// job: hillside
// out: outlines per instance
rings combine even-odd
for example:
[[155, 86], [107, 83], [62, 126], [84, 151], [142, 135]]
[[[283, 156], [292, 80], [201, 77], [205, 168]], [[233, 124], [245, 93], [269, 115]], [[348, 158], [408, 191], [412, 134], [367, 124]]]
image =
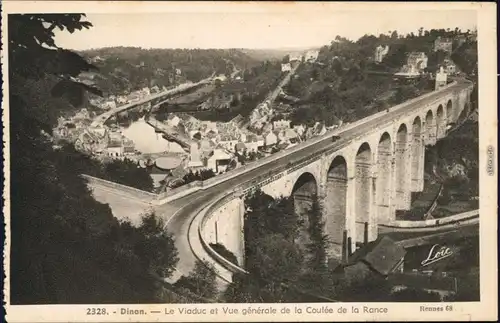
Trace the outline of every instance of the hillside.
[[168, 111], [173, 112], [188, 112], [193, 116], [201, 120], [220, 121], [228, 121], [239, 115], [243, 117], [247, 117], [259, 103], [263, 101], [270, 91], [276, 87], [282, 76], [279, 62], [265, 61], [254, 67], [243, 70], [241, 74], [242, 78], [240, 81], [236, 81], [221, 83], [215, 86], [208, 86], [190, 95], [185, 96], [179, 100], [173, 100], [165, 103], [158, 113], [159, 120], [166, 118]]
[[105, 93], [116, 94], [128, 92], [145, 87], [162, 86], [166, 87], [188, 81], [195, 82], [210, 76], [214, 73], [228, 75], [237, 70], [241, 70], [255, 66], [260, 62], [238, 50], [230, 49], [147, 49], [132, 47], [112, 47], [108, 48], [94, 49], [80, 52], [80, 54], [99, 68], [99, 73], [85, 76], [94, 81]]
[[[419, 29], [417, 34], [399, 35], [395, 31], [385, 35], [365, 35], [356, 41], [337, 36], [335, 40], [320, 49], [317, 61], [300, 67], [296, 75], [285, 89], [286, 94], [299, 98], [300, 102], [293, 103], [291, 117], [293, 123], [304, 123], [312, 125], [316, 122], [324, 122], [328, 125], [332, 125], [339, 119], [345, 122], [350, 122], [423, 94], [434, 89], [434, 83], [429, 77], [429, 73], [434, 73], [448, 55], [456, 63], [457, 69], [470, 75], [477, 66], [477, 43], [472, 34], [457, 29], [453, 30], [435, 29], [427, 30]], [[394, 80], [392, 74], [400, 70], [407, 62], [407, 57], [412, 52], [424, 52], [428, 58], [427, 66], [420, 77], [410, 80]], [[440, 50], [434, 52], [434, 42], [438, 37], [447, 37], [453, 39], [453, 51], [450, 56]], [[388, 52], [378, 64], [373, 60], [376, 46], [389, 46]], [[461, 37], [463, 42], [458, 41]]]

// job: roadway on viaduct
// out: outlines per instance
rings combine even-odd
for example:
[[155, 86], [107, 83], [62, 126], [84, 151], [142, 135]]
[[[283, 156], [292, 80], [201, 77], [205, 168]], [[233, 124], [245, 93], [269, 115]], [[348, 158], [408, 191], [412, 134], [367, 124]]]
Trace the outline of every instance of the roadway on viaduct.
[[[166, 205], [160, 206], [155, 211], [161, 216], [163, 207], [167, 213], [176, 210], [173, 215], [169, 214], [166, 227], [168, 231], [174, 234], [176, 245], [178, 249], [180, 260], [177, 267], [177, 273], [170, 279], [173, 281], [177, 280], [181, 274], [188, 274], [192, 269], [197, 258], [209, 259], [213, 259], [210, 255], [199, 248], [201, 242], [192, 240], [200, 239], [195, 235], [189, 233], [193, 231], [191, 225], [200, 212], [214, 202], [238, 188], [248, 188], [256, 178], [271, 177], [280, 169], [287, 166], [291, 162], [297, 162], [319, 153], [328, 154], [347, 147], [354, 141], [376, 130], [380, 127], [401, 119], [408, 115], [415, 114], [424, 109], [428, 110], [430, 105], [434, 104], [444, 97], [455, 96], [454, 100], [456, 105], [460, 101], [456, 97], [462, 95], [463, 91], [467, 91], [467, 100], [472, 88], [472, 83], [464, 80], [460, 80], [439, 91], [411, 100], [391, 109], [387, 112], [380, 113], [373, 117], [369, 117], [340, 129], [335, 134], [341, 138], [333, 143], [331, 137], [334, 132], [292, 148], [291, 152], [283, 154], [280, 158], [268, 158], [258, 161], [258, 165], [236, 176], [231, 176], [226, 179], [207, 188], [193, 193], [170, 202]], [[210, 261], [219, 271], [222, 267], [214, 261]]]

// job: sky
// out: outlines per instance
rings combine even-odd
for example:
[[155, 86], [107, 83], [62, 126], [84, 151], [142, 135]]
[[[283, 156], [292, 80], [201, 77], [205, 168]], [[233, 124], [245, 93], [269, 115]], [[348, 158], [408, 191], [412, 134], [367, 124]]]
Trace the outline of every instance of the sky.
[[476, 12], [472, 10], [404, 10], [379, 6], [367, 12], [366, 5], [359, 10], [348, 10], [320, 4], [310, 5], [303, 3], [290, 6], [286, 4], [277, 7], [276, 3], [268, 6], [264, 5], [233, 6], [213, 5], [208, 9], [193, 5], [190, 9], [185, 5], [167, 9], [157, 6], [152, 8], [136, 10], [123, 10], [119, 13], [87, 13], [87, 20], [93, 24], [92, 28], [70, 34], [66, 32], [56, 32], [56, 45], [65, 48], [79, 50], [115, 46], [130, 46], [148, 48], [292, 48], [317, 47], [328, 44], [338, 35], [354, 40], [366, 34], [378, 35], [395, 29], [400, 33], [417, 32], [418, 28], [449, 28], [474, 29], [476, 25]]

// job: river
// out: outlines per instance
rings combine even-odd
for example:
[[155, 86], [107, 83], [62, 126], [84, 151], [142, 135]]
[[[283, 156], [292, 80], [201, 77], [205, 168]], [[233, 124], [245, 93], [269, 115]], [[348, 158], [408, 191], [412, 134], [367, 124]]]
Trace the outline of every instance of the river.
[[184, 151], [179, 144], [164, 139], [160, 133], [155, 133], [154, 129], [145, 122], [144, 117], [138, 120], [133, 122], [127, 127], [121, 129], [124, 136], [133, 141], [135, 145], [135, 149], [145, 154], [165, 152], [179, 152], [184, 153]]

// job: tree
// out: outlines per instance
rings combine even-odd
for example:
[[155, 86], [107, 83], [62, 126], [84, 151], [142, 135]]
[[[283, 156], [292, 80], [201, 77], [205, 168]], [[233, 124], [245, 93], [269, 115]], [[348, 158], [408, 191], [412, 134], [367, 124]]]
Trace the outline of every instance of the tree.
[[300, 271], [302, 267], [303, 256], [299, 248], [292, 242], [280, 234], [268, 234], [256, 240], [254, 244], [255, 252], [248, 258], [248, 269], [259, 277], [267, 281], [283, 282], [286, 281], [295, 281], [299, 276]]
[[403, 43], [396, 43], [391, 46], [387, 55], [383, 58], [383, 63], [388, 65], [390, 67], [394, 68], [398, 68], [402, 66], [406, 63], [406, 56], [408, 52], [407, 45]]
[[394, 96], [395, 103], [398, 104], [408, 100], [416, 97], [420, 94], [418, 90], [415, 86], [411, 85], [406, 85], [404, 86], [400, 86], [400, 87], [396, 89], [396, 92]]
[[224, 301], [228, 303], [261, 303], [265, 301], [261, 295], [261, 291], [263, 288], [258, 280], [255, 280], [253, 277], [241, 274], [233, 274], [233, 282], [230, 284], [228, 286], [224, 292], [223, 297]]
[[204, 263], [197, 259], [194, 269], [193, 269], [188, 276], [182, 276], [175, 285], [184, 287], [188, 289], [192, 292], [200, 296], [205, 298], [212, 299], [216, 298], [218, 293], [216, 280], [217, 276], [214, 268], [210, 264]]
[[82, 57], [75, 53], [58, 47], [54, 41], [54, 29], [66, 30], [72, 33], [76, 30], [87, 29], [93, 25], [89, 22], [81, 20], [86, 16], [79, 14], [31, 15], [18, 14], [9, 16], [9, 46], [10, 56], [9, 65], [12, 69], [11, 74], [17, 76], [10, 81], [15, 82], [23, 78], [40, 79], [50, 75], [59, 80], [52, 89], [51, 94], [60, 97], [64, 96], [74, 105], [80, 105], [83, 100], [84, 92], [88, 91], [101, 96], [101, 91], [96, 88], [74, 80], [83, 71], [95, 70], [96, 67], [86, 62]]
[[326, 270], [327, 258], [327, 251], [329, 242], [328, 235], [324, 233], [324, 228], [325, 224], [323, 220], [319, 203], [316, 196], [308, 213], [309, 223], [308, 233], [311, 241], [307, 247], [308, 257], [308, 268], [313, 271], [318, 272]]
[[[12, 166], [10, 187], [11, 245], [10, 272], [11, 300], [12, 304], [91, 303], [108, 303], [157, 302], [158, 286], [154, 277], [148, 274], [148, 269], [134, 249], [138, 241], [145, 239], [140, 231], [126, 222], [119, 223], [113, 216], [109, 207], [96, 201], [77, 170], [92, 169], [99, 166], [88, 160], [70, 152], [67, 146], [56, 150], [49, 137], [54, 120], [64, 109], [73, 109], [80, 104], [86, 91], [100, 92], [73, 79], [82, 72], [94, 68], [77, 54], [55, 46], [53, 30], [57, 28], [71, 32], [92, 26], [81, 14], [53, 14], [49, 15], [8, 15], [9, 28], [10, 136]], [[59, 97], [55, 102], [51, 95]]]
[[179, 259], [177, 250], [176, 250], [172, 236], [164, 230], [164, 223], [162, 219], [157, 217], [153, 212], [143, 217], [139, 228], [139, 232], [142, 233], [142, 238], [135, 248], [136, 252], [145, 264], [145, 267], [150, 269], [154, 273], [163, 278], [166, 278], [171, 276]]
[[146, 170], [147, 169], [142, 168], [138, 168], [136, 163], [129, 159], [125, 158], [124, 160], [114, 160], [104, 165], [104, 178], [113, 181], [147, 191], [152, 191], [154, 187], [153, 181]]
[[245, 216], [246, 237], [251, 240], [273, 233], [279, 233], [288, 239], [293, 240], [297, 237], [301, 223], [294, 211], [292, 200], [291, 198], [281, 198], [275, 199], [259, 190], [246, 197], [245, 202], [246, 209]]

